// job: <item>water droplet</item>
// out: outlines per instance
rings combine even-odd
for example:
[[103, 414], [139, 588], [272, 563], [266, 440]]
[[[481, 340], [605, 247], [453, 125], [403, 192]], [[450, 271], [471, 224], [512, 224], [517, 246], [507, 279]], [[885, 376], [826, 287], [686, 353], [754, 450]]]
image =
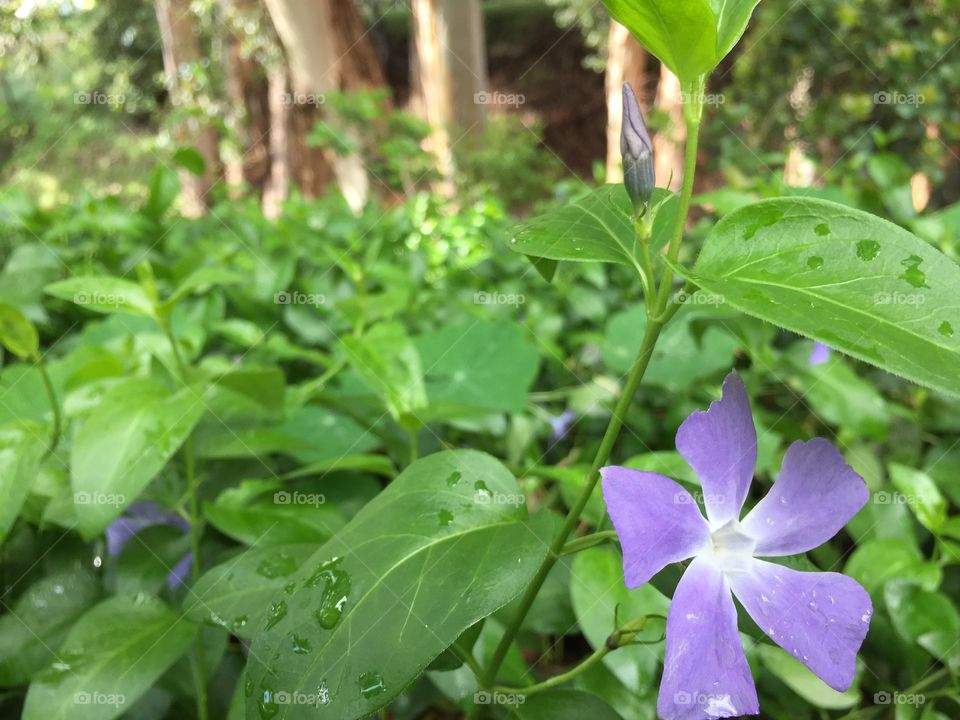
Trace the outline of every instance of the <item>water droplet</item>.
[[454, 520], [454, 515], [448, 510], [443, 509], [438, 512], [438, 517], [440, 526], [443, 527], [449, 526]]
[[297, 568], [297, 562], [295, 558], [287, 553], [281, 551], [276, 555], [263, 560], [259, 565], [256, 570], [258, 574], [269, 579], [274, 579], [280, 577], [285, 577], [293, 573]]
[[951, 324], [947, 321], [943, 321], [939, 326], [938, 331], [941, 335], [947, 337], [951, 337], [955, 334]]
[[368, 700], [381, 694], [386, 691], [382, 676], [376, 672], [365, 672], [358, 677], [358, 681], [360, 688], [360, 695]]
[[261, 696], [258, 702], [258, 708], [260, 716], [263, 720], [268, 720], [276, 716], [280, 712], [280, 707], [274, 698], [274, 694], [271, 690], [263, 689]]
[[242, 615], [235, 618], [232, 622], [232, 628], [235, 630], [239, 630], [245, 627], [248, 621], [247, 615]]
[[857, 242], [856, 247], [856, 255], [862, 260], [867, 261], [871, 261], [878, 256], [880, 249], [880, 244], [874, 240], [868, 239], [864, 239]]
[[265, 629], [271, 629], [287, 615], [287, 603], [283, 600], [279, 600], [279, 601], [272, 603], [268, 611], [267, 620], [265, 625]]
[[244, 688], [244, 693], [246, 697], [251, 697], [253, 693], [254, 689], [254, 685], [252, 681], [249, 677], [245, 677]]
[[822, 257], [818, 256], [812, 256], [807, 259], [807, 265], [810, 269], [817, 270], [823, 268], [824, 261]]
[[304, 655], [310, 653], [312, 650], [312, 646], [309, 640], [291, 632], [289, 636], [291, 643], [291, 650], [296, 654]]
[[825, 236], [829, 234], [830, 230], [829, 226], [825, 223], [821, 223], [816, 225], [814, 229], [816, 234], [819, 236]]
[[331, 701], [331, 695], [327, 685], [326, 680], [322, 680], [317, 692], [317, 696], [318, 700], [321, 705], [328, 705]]
[[342, 561], [343, 557], [335, 557], [320, 565], [316, 571], [305, 583], [305, 587], [319, 587], [322, 583], [324, 587], [320, 600], [320, 605], [314, 614], [324, 629], [332, 629], [340, 619], [351, 589], [351, 582], [350, 575], [338, 566]]
[[474, 484], [476, 495], [479, 500], [484, 501], [492, 497], [492, 494], [485, 482], [481, 480], [477, 480]]
[[914, 288], [926, 288], [925, 273], [921, 270], [919, 266], [923, 262], [922, 258], [916, 255], [913, 255], [900, 262], [906, 269], [900, 277], [907, 282]]
[[227, 627], [227, 624], [225, 620], [215, 612], [211, 611], [206, 620], [207, 624], [219, 627]]
[[294, 591], [296, 587], [296, 583], [292, 582], [284, 586], [284, 590], [286, 594], [291, 595]]
[[458, 483], [462, 477], [462, 473], [458, 471], [453, 471], [446, 479], [446, 483], [448, 487], [455, 487]]

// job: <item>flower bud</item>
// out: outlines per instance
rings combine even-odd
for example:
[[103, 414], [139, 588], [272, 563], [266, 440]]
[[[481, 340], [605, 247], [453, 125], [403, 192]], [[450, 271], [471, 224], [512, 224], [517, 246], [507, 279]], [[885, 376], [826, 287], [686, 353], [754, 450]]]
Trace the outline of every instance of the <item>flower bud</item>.
[[622, 90], [623, 94], [623, 110], [621, 134], [621, 150], [625, 187], [633, 203], [636, 215], [642, 215], [652, 195], [655, 184], [655, 180], [651, 141], [637, 100], [629, 83], [624, 82]]

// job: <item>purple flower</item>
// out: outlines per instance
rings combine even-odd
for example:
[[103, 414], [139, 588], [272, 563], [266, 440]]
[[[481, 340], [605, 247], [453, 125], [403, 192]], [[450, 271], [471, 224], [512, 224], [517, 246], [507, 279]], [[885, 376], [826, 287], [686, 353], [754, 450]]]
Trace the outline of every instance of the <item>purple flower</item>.
[[739, 636], [732, 592], [761, 629], [773, 640], [837, 691], [846, 690], [853, 682], [857, 652], [865, 637], [872, 613], [871, 598], [857, 582], [841, 574], [829, 572], [801, 572], [757, 558], [801, 554], [831, 539], [866, 502], [870, 495], [864, 482], [845, 462], [837, 449], [823, 438], [795, 442], [787, 449], [780, 475], [767, 495], [743, 519], [739, 519], [754, 471], [757, 455], [757, 437], [745, 388], [739, 376], [732, 372], [724, 382], [722, 399], [688, 417], [677, 431], [676, 448], [699, 476], [708, 519], [704, 519], [691, 495], [675, 481], [659, 474], [609, 466], [602, 470], [603, 497], [623, 548], [625, 585], [632, 588], [645, 584], [667, 564], [693, 558], [677, 586], [668, 615], [664, 667], [658, 698], [658, 715], [665, 720], [697, 720], [759, 713], [756, 690]]
[[575, 413], [572, 410], [568, 409], [559, 415], [550, 417], [549, 420], [552, 430], [552, 436], [554, 441], [560, 441], [565, 437], [576, 417]]
[[830, 359], [831, 351], [827, 345], [819, 342], [815, 342], [812, 349], [808, 362], [809, 366], [817, 366], [825, 363]]
[[640, 215], [647, 206], [655, 186], [655, 178], [652, 151], [652, 144], [637, 100], [629, 83], [624, 82], [622, 88], [622, 104], [621, 149], [624, 177], [624, 184], [631, 199], [636, 213]]
[[[152, 501], [142, 501], [130, 505], [122, 516], [113, 521], [105, 530], [108, 557], [116, 558], [131, 539], [139, 532], [148, 527], [158, 525], [167, 525], [178, 528], [186, 533], [190, 527], [188, 522], [175, 512], [165, 510]], [[189, 571], [193, 556], [188, 552], [171, 571], [167, 579], [168, 586], [172, 589], [180, 585]]]

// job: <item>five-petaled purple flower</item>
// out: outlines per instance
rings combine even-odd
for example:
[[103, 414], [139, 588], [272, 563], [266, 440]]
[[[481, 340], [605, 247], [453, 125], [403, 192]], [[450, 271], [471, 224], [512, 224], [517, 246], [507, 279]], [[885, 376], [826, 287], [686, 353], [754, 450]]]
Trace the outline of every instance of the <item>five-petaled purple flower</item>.
[[830, 359], [831, 351], [827, 345], [819, 342], [815, 342], [812, 348], [808, 363], [811, 366], [817, 366], [825, 363]]
[[839, 692], [852, 685], [857, 653], [867, 633], [873, 607], [868, 593], [852, 578], [833, 572], [801, 572], [756, 558], [794, 555], [815, 548], [835, 535], [869, 498], [868, 488], [831, 443], [821, 438], [793, 443], [787, 450], [778, 480], [741, 522], [740, 517], [757, 459], [757, 437], [745, 388], [739, 376], [732, 372], [724, 382], [722, 399], [688, 417], [677, 431], [676, 448], [699, 476], [708, 519], [704, 519], [691, 495], [675, 481], [659, 474], [612, 466], [602, 469], [603, 496], [623, 549], [625, 583], [632, 588], [643, 585], [668, 564], [693, 558], [677, 586], [668, 615], [664, 667], [657, 707], [663, 720], [694, 720], [755, 714], [759, 712], [756, 690], [739, 635], [733, 593], [756, 623], [774, 641]]

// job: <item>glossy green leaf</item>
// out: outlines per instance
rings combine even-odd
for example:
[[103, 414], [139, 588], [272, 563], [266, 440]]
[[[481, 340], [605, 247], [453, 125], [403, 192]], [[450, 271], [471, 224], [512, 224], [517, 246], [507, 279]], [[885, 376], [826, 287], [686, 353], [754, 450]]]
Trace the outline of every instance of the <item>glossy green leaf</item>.
[[581, 690], [566, 688], [560, 688], [529, 696], [520, 696], [523, 701], [513, 706], [508, 718], [512, 720], [582, 720], [586, 718], [593, 720], [622, 720], [621, 716], [597, 695]]
[[[666, 616], [670, 601], [650, 584], [631, 590], [626, 587], [623, 579], [621, 554], [610, 547], [598, 547], [579, 552], [574, 561], [570, 588], [574, 610], [582, 632], [594, 649], [602, 647], [615, 628], [615, 616], [621, 624], [651, 614]], [[605, 656], [602, 661], [626, 686], [635, 692], [644, 692], [652, 686], [664, 650], [661, 644], [627, 646]], [[663, 635], [665, 624], [663, 618], [651, 618], [647, 629], [637, 636], [637, 640], [655, 640]]]
[[929, 590], [935, 590], [939, 585], [942, 577], [939, 569], [935, 564], [924, 561], [916, 547], [899, 539], [874, 539], [861, 544], [852, 553], [843, 571], [858, 581], [871, 594], [881, 591], [887, 581], [894, 578], [907, 579]]
[[177, 149], [171, 158], [173, 163], [183, 168], [192, 174], [198, 176], [203, 174], [205, 170], [206, 162], [203, 155], [194, 147], [190, 146], [185, 146]]
[[181, 186], [179, 178], [175, 170], [162, 163], [157, 163], [151, 175], [148, 190], [147, 200], [141, 212], [148, 217], [156, 221], [160, 220], [163, 214], [172, 206], [180, 192]]
[[515, 323], [470, 320], [464, 323], [448, 326], [417, 339], [416, 344], [426, 376], [426, 389], [430, 406], [428, 416], [449, 416], [478, 411], [501, 412], [522, 412], [527, 405], [527, 393], [536, 375], [539, 364], [537, 350], [522, 327]]
[[155, 317], [155, 304], [140, 285], [131, 281], [109, 276], [77, 276], [46, 286], [45, 291], [50, 295], [102, 313], [129, 313], [151, 317]]
[[277, 718], [314, 718], [317, 708], [309, 704], [280, 704], [280, 693], [316, 695], [331, 717], [346, 719], [365, 717], [394, 698], [467, 628], [513, 599], [529, 582], [547, 551], [543, 523], [526, 521], [526, 504], [515, 480], [499, 462], [477, 451], [440, 452], [415, 462], [357, 514], [347, 526], [314, 554], [291, 579], [297, 585], [292, 595], [280, 594], [290, 610], [274, 627], [256, 635], [247, 669], [254, 688], [248, 702], [247, 715], [272, 714]]
[[896, 463], [888, 463], [891, 481], [901, 494], [905, 501], [920, 523], [933, 532], [939, 532], [947, 517], [947, 503], [934, 481], [924, 472]]
[[13, 354], [22, 359], [31, 358], [37, 356], [39, 348], [39, 339], [37, 331], [33, 323], [20, 312], [16, 307], [0, 302], [0, 344]]
[[120, 594], [129, 594], [139, 592], [151, 594], [158, 593], [163, 587], [171, 571], [190, 550], [189, 534], [178, 528], [167, 525], [158, 525], [141, 529], [126, 543], [116, 561], [116, 581], [115, 591]]
[[74, 568], [55, 572], [33, 583], [0, 619], [0, 686], [9, 687], [28, 683], [33, 675], [56, 660], [56, 652], [74, 621], [100, 597], [100, 587], [97, 578], [87, 569]]
[[197, 291], [214, 286], [230, 285], [240, 283], [243, 279], [235, 273], [220, 267], [210, 266], [196, 269], [183, 279], [171, 295], [164, 302], [165, 307], [171, 307], [189, 295]]
[[960, 289], [960, 266], [906, 230], [872, 215], [823, 200], [779, 198], [760, 202], [740, 209], [725, 217], [713, 228], [689, 278], [739, 310], [820, 341], [843, 352], [914, 381], [956, 395], [960, 395], [960, 375], [953, 370], [960, 362], [960, 323], [952, 309]]
[[758, 643], [757, 652], [765, 667], [802, 698], [816, 707], [832, 710], [848, 709], [860, 704], [861, 694], [855, 684], [842, 693], [831, 688], [799, 661], [780, 648], [764, 643]]
[[960, 645], [957, 640], [960, 636], [960, 616], [954, 602], [944, 594], [927, 590], [905, 581], [891, 581], [886, 585], [884, 594], [891, 619], [897, 632], [907, 641], [916, 643], [936, 658], [949, 665], [953, 672], [960, 670]]
[[291, 577], [316, 550], [316, 544], [294, 544], [253, 548], [227, 560], [204, 573], [185, 601], [187, 616], [199, 622], [221, 626], [237, 636], [251, 640], [255, 632], [272, 626], [286, 615], [288, 606], [280, 591], [291, 584]]
[[71, 480], [80, 531], [86, 537], [92, 537], [100, 532], [131, 503], [170, 459], [186, 439], [205, 410], [203, 400], [191, 387], [173, 393], [163, 385], [153, 380], [134, 378], [114, 387], [90, 413], [75, 435], [71, 451]]
[[48, 445], [47, 430], [37, 424], [24, 422], [0, 427], [0, 544], [1, 546], [15, 521], [38, 473], [40, 464]]
[[57, 661], [33, 679], [27, 694], [22, 720], [110, 720], [123, 714], [191, 644], [197, 631], [197, 625], [180, 618], [157, 598], [144, 594], [114, 596], [89, 610], [73, 625], [57, 655]]
[[730, 51], [743, 34], [751, 15], [759, 0], [603, 0], [613, 18], [628, 28], [640, 43], [667, 65], [685, 84], [713, 70]]
[[882, 396], [873, 385], [860, 377], [849, 365], [845, 359], [834, 354], [826, 363], [810, 366], [804, 358], [799, 379], [801, 395], [804, 401], [821, 420], [854, 432], [860, 436], [882, 440], [888, 434], [890, 422], [888, 408]]

